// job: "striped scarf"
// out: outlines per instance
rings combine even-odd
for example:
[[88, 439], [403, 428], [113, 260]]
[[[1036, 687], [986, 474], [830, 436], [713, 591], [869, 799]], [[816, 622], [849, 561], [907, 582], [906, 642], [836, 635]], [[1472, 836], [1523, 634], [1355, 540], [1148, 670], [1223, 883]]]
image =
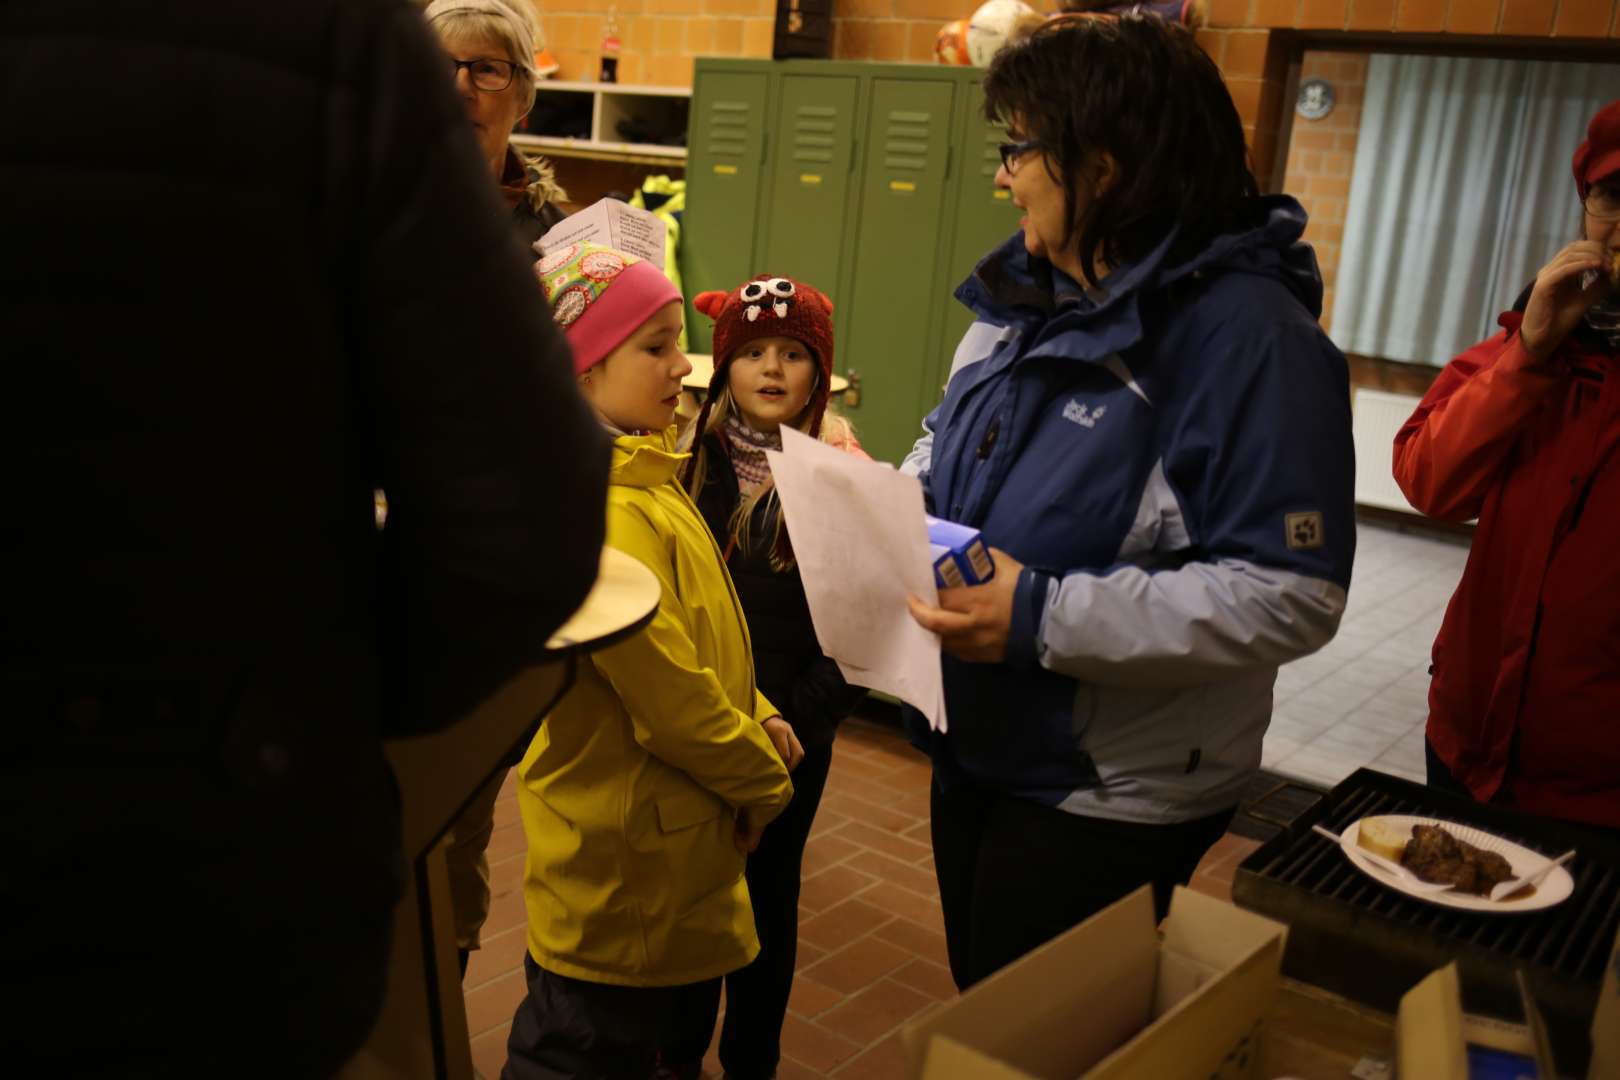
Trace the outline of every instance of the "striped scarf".
[[782, 445], [780, 433], [764, 433], [756, 431], [740, 416], [733, 414], [725, 422], [725, 440], [731, 464], [738, 481], [741, 496], [746, 499], [766, 487], [771, 481], [770, 467], [765, 454], [765, 450], [780, 450]]

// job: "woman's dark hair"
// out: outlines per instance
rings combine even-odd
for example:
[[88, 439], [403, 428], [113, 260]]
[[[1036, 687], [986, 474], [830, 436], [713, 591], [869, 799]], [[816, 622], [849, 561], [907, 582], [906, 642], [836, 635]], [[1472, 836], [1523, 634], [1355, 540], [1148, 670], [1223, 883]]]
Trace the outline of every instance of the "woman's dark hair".
[[[1095, 286], [1093, 263], [1099, 258], [1114, 266], [1148, 255], [1177, 226], [1180, 231], [1169, 255], [1172, 263], [1184, 261], [1239, 221], [1258, 188], [1250, 168], [1240, 118], [1217, 67], [1186, 29], [1150, 15], [1117, 17], [1064, 16], [1047, 21], [1025, 40], [1006, 48], [993, 60], [984, 82], [988, 119], [1016, 123], [1023, 137], [1042, 142], [1050, 174], [1064, 188], [1068, 227], [1062, 243], [1067, 247], [1078, 233], [1080, 262], [1087, 279]], [[1097, 166], [1104, 152], [1115, 164], [1114, 180], [1079, 213], [1077, 195]]]

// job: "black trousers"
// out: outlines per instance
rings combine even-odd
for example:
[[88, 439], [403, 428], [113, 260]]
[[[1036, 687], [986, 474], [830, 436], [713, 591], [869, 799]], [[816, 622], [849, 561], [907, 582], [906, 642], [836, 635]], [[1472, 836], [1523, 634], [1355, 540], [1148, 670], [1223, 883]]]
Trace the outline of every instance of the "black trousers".
[[631, 987], [588, 982], [546, 971], [526, 955], [524, 967], [529, 991], [515, 1013], [508, 1041], [508, 1059], [502, 1070], [501, 1080], [649, 1080], [658, 1064], [661, 1047], [709, 1039], [718, 1011], [721, 981], [717, 978], [687, 985], [667, 987]]
[[1187, 883], [1207, 849], [1226, 832], [1236, 808], [1184, 823], [1151, 825], [1082, 816], [960, 782], [943, 788], [936, 778], [931, 798], [931, 831], [953, 980], [963, 990], [1143, 885], [1152, 884], [1158, 917], [1166, 915], [1173, 885]]
[[[761, 949], [753, 963], [725, 977], [726, 1010], [720, 1038], [719, 1058], [729, 1080], [765, 1080], [775, 1074], [780, 1058], [780, 1040], [796, 967], [799, 898], [803, 854], [830, 770], [833, 746], [806, 748], [805, 757], [793, 773], [794, 795], [787, 809], [765, 829], [761, 843], [748, 860], [745, 872]], [[700, 1063], [707, 1050], [710, 1031], [704, 1031], [701, 1041], [666, 1048], [666, 1061], [678, 1064]]]

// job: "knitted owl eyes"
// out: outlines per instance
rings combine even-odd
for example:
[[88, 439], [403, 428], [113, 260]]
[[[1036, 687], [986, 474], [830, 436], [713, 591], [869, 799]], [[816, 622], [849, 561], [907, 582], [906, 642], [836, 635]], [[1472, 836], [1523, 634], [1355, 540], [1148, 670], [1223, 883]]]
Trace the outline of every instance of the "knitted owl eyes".
[[794, 283], [788, 279], [779, 277], [748, 282], [740, 289], [739, 298], [745, 306], [744, 317], [751, 322], [756, 321], [764, 309], [765, 302], [769, 299], [771, 308], [777, 318], [786, 318], [788, 311], [788, 301], [794, 297], [796, 292]]
[[769, 295], [785, 299], [790, 298], [795, 294], [795, 286], [791, 280], [784, 278], [774, 278], [748, 282], [741, 288], [740, 297], [745, 303], [757, 303], [763, 300]]

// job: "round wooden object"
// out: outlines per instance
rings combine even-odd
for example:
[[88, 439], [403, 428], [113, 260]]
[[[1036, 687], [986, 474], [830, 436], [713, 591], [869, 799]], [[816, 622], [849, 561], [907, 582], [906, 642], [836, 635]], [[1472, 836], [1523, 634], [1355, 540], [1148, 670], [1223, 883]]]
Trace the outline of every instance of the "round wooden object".
[[[692, 372], [683, 379], [683, 386], [688, 389], [700, 391], [706, 390], [712, 378], [714, 367], [711, 354], [686, 353], [687, 357], [693, 368]], [[834, 372], [831, 381], [830, 392], [835, 395], [843, 393], [849, 387], [849, 379]]]
[[611, 644], [638, 631], [650, 621], [660, 599], [660, 587], [654, 574], [636, 559], [613, 548], [603, 547], [598, 578], [582, 605], [548, 641], [547, 648], [554, 651], [597, 648]]

